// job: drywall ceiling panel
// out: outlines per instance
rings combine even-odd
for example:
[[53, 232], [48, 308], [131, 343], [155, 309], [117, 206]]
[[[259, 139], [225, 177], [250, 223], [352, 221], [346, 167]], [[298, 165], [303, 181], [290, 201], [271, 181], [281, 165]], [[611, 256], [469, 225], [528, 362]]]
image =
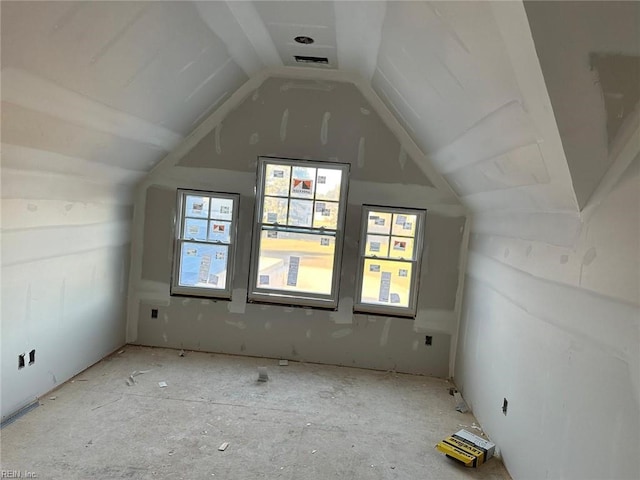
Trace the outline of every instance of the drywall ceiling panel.
[[230, 57], [226, 45], [208, 27], [193, 4], [185, 2], [33, 2], [2, 2], [2, 68], [12, 67], [29, 72], [101, 103], [184, 135], [193, 130], [193, 121], [202, 115], [223, 91], [235, 90], [248, 78]]
[[503, 105], [520, 96], [504, 47], [489, 6], [481, 2], [392, 2], [388, 4], [378, 59], [378, 68], [373, 79], [373, 86], [408, 123], [416, 141], [425, 152], [433, 152], [453, 141], [467, 129]]
[[[338, 68], [337, 62], [335, 22], [333, 3], [325, 1], [286, 2], [265, 2], [259, 1], [254, 3], [281, 57], [283, 64], [288, 65], [309, 66]], [[302, 64], [295, 62], [294, 55], [327, 57], [329, 65]], [[293, 41], [298, 36], [307, 36], [313, 38], [315, 42], [309, 45], [300, 44]]]
[[[640, 3], [609, 1], [579, 2], [527, 2], [525, 6], [536, 48], [562, 141], [579, 205], [583, 208], [613, 160], [611, 153], [616, 147], [616, 135], [623, 125], [619, 121], [628, 117], [631, 122], [632, 112], [637, 112], [637, 101], [640, 83], [629, 85], [632, 78], [637, 78], [638, 60], [640, 56]], [[616, 125], [607, 122], [612, 116]], [[607, 111], [607, 106], [615, 112]]]

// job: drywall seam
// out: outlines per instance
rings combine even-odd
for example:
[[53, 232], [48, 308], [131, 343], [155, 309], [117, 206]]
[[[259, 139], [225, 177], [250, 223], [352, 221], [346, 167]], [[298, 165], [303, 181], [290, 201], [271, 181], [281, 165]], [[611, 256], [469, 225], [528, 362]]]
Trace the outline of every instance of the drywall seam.
[[[24, 169], [9, 167], [3, 165], [2, 170], [5, 176], [30, 176], [35, 178], [57, 180], [68, 180], [71, 182], [79, 182], [96, 185], [121, 185], [134, 184], [133, 180], [121, 182], [114, 182], [99, 176], [93, 176], [70, 173], [55, 172], [36, 170]], [[139, 178], [139, 174], [130, 171], [130, 175], [135, 179]]]
[[[584, 340], [623, 360], [627, 359], [629, 351], [637, 350], [640, 340], [640, 318], [638, 314], [638, 306], [634, 303], [593, 292], [577, 287], [539, 278], [479, 253], [470, 250], [467, 274], [488, 287], [522, 310], [546, 323]], [[620, 332], [626, 332], [622, 336], [630, 346], [620, 345]], [[533, 301], [533, 297], [548, 299], [543, 303]], [[581, 325], [581, 330], [574, 329], [571, 325]], [[601, 318], [609, 318], [610, 322], [600, 322]], [[529, 294], [536, 291], [535, 297]]]
[[81, 202], [91, 197], [92, 202], [114, 205], [132, 205], [131, 187], [125, 184], [113, 183], [97, 183], [82, 177], [74, 178], [62, 175], [55, 175], [30, 171], [7, 169], [3, 169], [2, 174], [3, 194], [5, 198], [11, 198], [29, 200], [58, 200], [77, 201]]
[[239, 314], [244, 314], [245, 312], [247, 301], [247, 290], [243, 288], [234, 288], [232, 291], [231, 301], [227, 303], [227, 308], [230, 313]]
[[413, 331], [420, 333], [443, 333], [450, 336], [455, 331], [456, 313], [453, 311], [441, 309], [420, 309], [417, 314], [413, 324]]
[[459, 261], [458, 285], [454, 310], [455, 314], [455, 325], [451, 337], [450, 355], [449, 364], [449, 376], [453, 379], [455, 371], [455, 363], [459, 333], [462, 311], [462, 304], [464, 295], [465, 277], [467, 273], [467, 262], [469, 250], [469, 242], [471, 227], [471, 219], [468, 215], [465, 220], [463, 236], [460, 248]]
[[136, 261], [132, 261], [130, 266], [129, 277], [126, 331], [126, 343], [132, 343], [137, 340], [138, 332], [139, 305], [140, 301], [137, 290], [142, 280], [143, 239], [146, 205], [146, 196], [147, 186], [141, 185], [136, 189], [133, 216], [131, 240], [131, 259], [139, 259]]
[[473, 214], [471, 218], [471, 230], [476, 233], [541, 242], [556, 246], [574, 248], [579, 238], [583, 228], [583, 224], [577, 212], [516, 212], [507, 211], [491, 213], [487, 212]]
[[157, 282], [146, 280], [141, 280], [136, 290], [136, 295], [139, 303], [151, 302], [155, 305], [170, 306], [170, 287], [168, 283]]
[[139, 142], [153, 145], [161, 148], [166, 151], [170, 151], [174, 148], [183, 140], [182, 136], [163, 127], [105, 105], [89, 98], [59, 86], [49, 81], [13, 67], [2, 69], [2, 100], [35, 111], [43, 113], [66, 120], [73, 124], [87, 127]]
[[339, 299], [338, 306], [338, 310], [330, 313], [330, 317], [335, 324], [353, 324], [354, 317], [353, 306], [353, 297], [343, 297]]
[[[130, 229], [129, 220], [121, 220], [97, 224], [70, 226], [55, 226], [36, 229], [3, 231], [2, 236], [2, 248], [11, 252], [10, 258], [6, 258], [2, 268], [23, 263], [29, 263], [59, 256], [70, 256], [82, 251], [88, 251], [111, 247], [116, 247], [128, 244]], [[34, 230], [38, 231], [41, 235], [35, 235]], [[42, 237], [47, 238], [44, 243]], [[71, 237], [70, 232], [74, 232]]]
[[[530, 119], [519, 100], [511, 100], [488, 113], [460, 134], [449, 143], [438, 150], [430, 156], [443, 175], [448, 175], [462, 169], [474, 166], [479, 163], [499, 156], [519, 148], [538, 143], [538, 137]], [[502, 132], [498, 137], [494, 134], [498, 131]]]
[[135, 183], [145, 176], [148, 172], [119, 166], [115, 166], [90, 159], [70, 156], [50, 151], [12, 144], [2, 143], [1, 147], [2, 168], [13, 168], [17, 170], [47, 172], [83, 177], [88, 177], [98, 182]]

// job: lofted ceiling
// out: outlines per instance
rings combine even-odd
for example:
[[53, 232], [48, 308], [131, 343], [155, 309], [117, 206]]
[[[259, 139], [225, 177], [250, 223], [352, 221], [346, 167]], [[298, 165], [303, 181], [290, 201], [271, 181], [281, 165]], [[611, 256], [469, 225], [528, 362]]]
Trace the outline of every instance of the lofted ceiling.
[[[2, 167], [99, 176], [101, 180], [133, 185], [252, 77], [268, 68], [281, 76], [300, 68], [313, 68], [320, 79], [330, 70], [358, 80], [375, 92], [424, 154], [424, 171], [438, 170], [463, 202], [474, 210], [576, 211], [594, 189], [608, 166], [599, 160], [576, 160], [574, 131], [567, 126], [564, 114], [579, 106], [578, 98], [564, 99], [565, 70], [553, 56], [553, 47], [568, 38], [554, 15], [554, 5], [526, 6], [532, 22], [531, 31], [522, 2], [460, 2], [224, 1], [200, 2], [1, 2], [2, 29]], [[588, 35], [576, 50], [581, 59], [574, 68], [588, 68], [589, 53], [607, 51], [590, 44], [609, 40]], [[580, 128], [607, 133], [603, 103], [581, 121]], [[296, 63], [294, 55], [325, 57], [328, 63], [317, 65]], [[316, 40], [307, 46], [293, 41], [300, 34]], [[623, 41], [637, 39], [637, 24], [623, 27], [632, 31]], [[572, 177], [590, 179], [577, 185], [575, 194]], [[551, 86], [553, 110], [544, 82]], [[607, 17], [609, 10], [605, 5], [597, 15]], [[626, 12], [613, 7], [613, 18]], [[554, 116], [557, 101], [562, 114]], [[639, 55], [632, 47], [625, 54]]]

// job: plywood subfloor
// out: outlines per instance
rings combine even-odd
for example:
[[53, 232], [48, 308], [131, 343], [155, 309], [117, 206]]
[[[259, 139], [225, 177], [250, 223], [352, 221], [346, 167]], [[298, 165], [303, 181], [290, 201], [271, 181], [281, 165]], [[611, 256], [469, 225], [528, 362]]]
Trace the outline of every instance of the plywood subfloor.
[[[188, 352], [181, 358], [175, 350], [128, 346], [121, 353], [110, 356], [40, 400], [41, 405], [1, 430], [2, 469], [37, 473], [37, 478], [94, 479], [255, 479], [323, 480], [334, 479], [510, 479], [503, 466], [496, 457], [476, 470], [464, 469], [437, 452], [433, 446], [447, 435], [474, 423], [473, 415], [456, 413], [447, 381], [425, 377], [293, 362], [279, 367], [277, 360]], [[259, 365], [268, 367], [269, 382], [257, 382]], [[136, 385], [128, 386], [125, 381], [133, 371], [147, 371], [135, 377]], [[224, 452], [217, 448], [226, 441], [229, 445]], [[158, 382], [166, 382], [168, 386], [161, 389]]]

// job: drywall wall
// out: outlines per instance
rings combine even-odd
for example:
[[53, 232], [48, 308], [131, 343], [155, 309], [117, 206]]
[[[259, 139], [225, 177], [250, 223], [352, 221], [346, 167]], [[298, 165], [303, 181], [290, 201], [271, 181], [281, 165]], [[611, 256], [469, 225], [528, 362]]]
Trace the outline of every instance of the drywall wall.
[[[525, 102], [521, 122], [510, 122], [521, 137], [534, 139], [528, 146], [502, 157], [502, 145], [518, 136], [501, 136], [496, 123], [485, 122], [435, 154], [437, 168], [448, 174], [446, 159], [457, 169], [447, 177], [472, 211], [469, 248], [454, 379], [487, 434], [495, 441], [512, 476], [521, 479], [560, 478], [627, 479], [640, 477], [637, 455], [640, 427], [640, 215], [639, 138], [635, 110], [607, 148], [606, 108], [602, 91], [589, 70], [590, 52], [608, 52], [614, 40], [637, 36], [637, 23], [616, 22], [618, 4], [579, 2], [533, 2], [526, 4], [533, 37], [522, 34], [530, 29], [522, 4], [507, 2], [491, 4]], [[543, 70], [535, 68], [534, 38]], [[542, 94], [539, 102], [530, 101], [539, 92], [545, 92], [545, 80], [551, 99]], [[488, 177], [473, 183], [472, 168]], [[584, 155], [575, 156], [576, 149], [587, 148]], [[505, 398], [508, 402], [506, 415], [501, 411]], [[554, 125], [557, 118], [563, 144]], [[571, 183], [578, 201], [572, 199]]]
[[[232, 25], [232, 14], [222, 1], [206, 10], [229, 22], [223, 39], [213, 33], [193, 2], [8, 2], [2, 2], [2, 299], [2, 418], [94, 363], [125, 342], [125, 318], [133, 196], [136, 183], [248, 77], [256, 68], [238, 58], [238, 50], [246, 49], [236, 35], [242, 28]], [[18, 371], [18, 355], [36, 350], [36, 362]]]
[[[485, 219], [481, 231], [472, 228], [454, 380], [485, 430], [500, 447], [507, 467], [514, 478], [530, 479], [555, 478], [632, 479], [640, 476], [637, 452], [640, 434], [640, 156], [633, 163], [588, 219], [580, 220], [577, 235], [572, 225], [564, 225], [573, 241], [564, 240], [552, 214], [542, 215], [533, 220], [532, 228], [548, 232], [550, 242], [529, 240], [514, 233], [505, 235], [498, 224]], [[508, 400], [507, 416], [501, 412], [504, 397]]]
[[[136, 200], [136, 226], [141, 228], [139, 236], [134, 233], [133, 258], [130, 296], [129, 325], [135, 327], [134, 343], [249, 355], [264, 356], [445, 376], [449, 374], [452, 335], [458, 325], [456, 312], [466, 216], [451, 192], [434, 187], [435, 182], [425, 174], [356, 86], [348, 82], [271, 77], [249, 90], [241, 101], [183, 156], [162, 163], [142, 184]], [[337, 312], [246, 303], [257, 156], [263, 155], [348, 162], [352, 164], [338, 311]], [[428, 208], [417, 319], [369, 316], [352, 313], [361, 207], [362, 203]], [[239, 242], [231, 302], [169, 296], [169, 287], [173, 248], [176, 187], [206, 189], [240, 193]], [[432, 346], [425, 345], [425, 335], [433, 336]], [[158, 309], [158, 318], [152, 318], [151, 309]]]
[[[2, 144], [2, 309], [1, 314], [2, 344], [2, 417], [9, 415], [59, 385], [125, 343], [125, 307], [132, 206], [131, 184], [115, 180], [128, 176], [135, 180], [135, 172], [10, 143]], [[3, 141], [9, 142], [16, 139], [9, 131], [6, 136], [4, 126], [13, 120], [3, 112]], [[26, 353], [26, 367], [18, 369], [18, 357]], [[29, 366], [29, 353], [35, 349], [35, 363]]]

